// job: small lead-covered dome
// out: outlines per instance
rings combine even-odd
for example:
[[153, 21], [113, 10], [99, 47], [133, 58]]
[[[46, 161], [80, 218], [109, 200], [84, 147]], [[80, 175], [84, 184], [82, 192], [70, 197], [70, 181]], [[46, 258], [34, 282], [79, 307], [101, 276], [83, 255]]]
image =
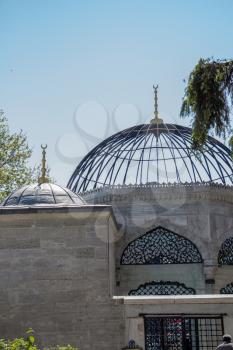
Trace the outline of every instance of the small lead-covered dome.
[[33, 184], [24, 186], [10, 194], [7, 199], [3, 202], [2, 206], [10, 206], [25, 205], [29, 206], [34, 205], [50, 205], [50, 204], [54, 205], [58, 204], [62, 205], [63, 204], [68, 205], [72, 204], [81, 205], [86, 205], [85, 201], [78, 195], [68, 189], [55, 184], [49, 183], [44, 183], [40, 184]]

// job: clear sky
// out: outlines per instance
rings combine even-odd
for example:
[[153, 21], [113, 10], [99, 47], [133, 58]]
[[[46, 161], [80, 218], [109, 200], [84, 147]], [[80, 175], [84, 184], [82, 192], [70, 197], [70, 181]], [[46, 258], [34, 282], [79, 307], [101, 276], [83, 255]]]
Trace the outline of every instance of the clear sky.
[[159, 84], [159, 112], [165, 121], [188, 125], [189, 120], [180, 120], [179, 113], [185, 86], [184, 81], [200, 57], [233, 58], [233, 0], [149, 0], [145, 1], [131, 0], [106, 1], [98, 0], [0, 0], [0, 108], [4, 110], [12, 130], [24, 130], [33, 149], [32, 165], [40, 162], [40, 144], [48, 143], [48, 162], [51, 169], [51, 174], [60, 185], [65, 185], [74, 169], [83, 155], [105, 137], [124, 128], [149, 120], [153, 114], [153, 83]]

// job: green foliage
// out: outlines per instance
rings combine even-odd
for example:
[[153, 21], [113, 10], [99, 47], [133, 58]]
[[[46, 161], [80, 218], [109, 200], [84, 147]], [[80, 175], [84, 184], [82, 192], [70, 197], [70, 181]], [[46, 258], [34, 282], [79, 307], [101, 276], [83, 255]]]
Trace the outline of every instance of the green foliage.
[[[17, 133], [10, 133], [8, 122], [2, 111], [0, 111], [0, 203], [14, 190], [28, 184], [38, 182], [38, 178], [41, 174], [41, 165], [32, 168], [28, 165], [28, 161], [32, 153], [31, 149], [28, 145], [26, 135], [21, 131]], [[50, 176], [50, 170], [47, 166], [46, 175], [49, 182], [55, 182]]]
[[[25, 333], [28, 334], [24, 337], [18, 338], [11, 340], [0, 339], [0, 350], [39, 350], [41, 349], [37, 346], [36, 341], [34, 336], [34, 332], [31, 328]], [[70, 345], [66, 345], [62, 346], [58, 345], [55, 347], [50, 347], [42, 350], [79, 350], [79, 349]]]
[[38, 350], [37, 346], [35, 344], [35, 339], [33, 335], [33, 333], [34, 333], [32, 329], [30, 329], [26, 332], [27, 334], [28, 335], [24, 338], [16, 338], [12, 340], [10, 340], [0, 339], [0, 350]]
[[[218, 136], [225, 136], [232, 133], [230, 122], [230, 115], [233, 102], [233, 60], [228, 61], [226, 60], [200, 59], [198, 63], [194, 68], [189, 77], [180, 113], [181, 117], [191, 117], [193, 124], [193, 135], [192, 133], [193, 147], [196, 150], [202, 150], [210, 130], [214, 130]], [[233, 138], [231, 138], [229, 144], [233, 152]]]
[[28, 166], [28, 160], [31, 155], [31, 149], [29, 148], [25, 134], [21, 131], [17, 133], [10, 133], [8, 122], [2, 111], [0, 111], [0, 202], [14, 189], [22, 186], [31, 182], [32, 173], [32, 169]]

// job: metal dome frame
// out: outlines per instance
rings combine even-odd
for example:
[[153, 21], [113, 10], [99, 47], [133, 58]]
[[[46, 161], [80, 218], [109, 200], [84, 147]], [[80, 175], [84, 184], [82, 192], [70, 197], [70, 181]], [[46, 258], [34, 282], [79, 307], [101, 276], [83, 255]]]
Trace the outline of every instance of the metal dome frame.
[[[132, 184], [143, 184], [151, 182], [158, 183], [205, 183], [212, 182], [227, 185], [233, 185], [233, 163], [230, 151], [226, 146], [214, 138], [209, 136], [206, 144], [198, 156], [192, 149], [192, 129], [174, 124], [156, 123], [138, 125], [126, 129], [111, 136], [100, 143], [83, 158], [73, 173], [68, 183], [67, 187], [77, 193], [105, 186]], [[134, 164], [134, 170], [131, 175], [129, 169]]]

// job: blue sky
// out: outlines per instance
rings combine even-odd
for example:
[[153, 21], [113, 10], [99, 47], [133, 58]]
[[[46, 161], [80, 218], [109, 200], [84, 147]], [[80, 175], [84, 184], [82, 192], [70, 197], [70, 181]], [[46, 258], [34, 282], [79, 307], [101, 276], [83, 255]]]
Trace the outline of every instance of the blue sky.
[[48, 143], [48, 161], [52, 175], [58, 183], [65, 185], [78, 162], [84, 154], [105, 137], [117, 131], [140, 122], [149, 121], [153, 114], [153, 83], [159, 83], [159, 112], [165, 121], [188, 125], [189, 120], [180, 120], [179, 112], [185, 85], [184, 81], [200, 57], [233, 58], [233, 39], [233, 0], [150, 0], [146, 1], [128, 0], [112, 1], [46, 0], [0, 0], [0, 92], [0, 108], [4, 110], [12, 130], [23, 129], [27, 135], [33, 150], [32, 164], [40, 162], [40, 144]]

